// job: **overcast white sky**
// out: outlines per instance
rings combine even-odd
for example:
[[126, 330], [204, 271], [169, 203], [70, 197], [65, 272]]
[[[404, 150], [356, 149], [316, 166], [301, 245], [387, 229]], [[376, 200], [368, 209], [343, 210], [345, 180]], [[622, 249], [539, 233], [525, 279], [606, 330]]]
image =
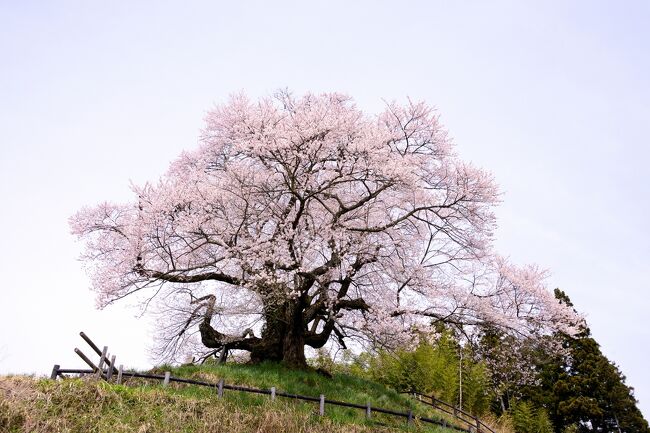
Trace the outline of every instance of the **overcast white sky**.
[[67, 218], [84, 205], [130, 199], [129, 181], [155, 180], [182, 149], [195, 147], [205, 111], [239, 89], [256, 98], [286, 86], [297, 92], [341, 91], [352, 95], [365, 110], [381, 111], [382, 99], [422, 99], [437, 106], [462, 157], [492, 171], [505, 194], [499, 211], [498, 249], [518, 263], [536, 262], [552, 271], [548, 286], [564, 288], [586, 316], [606, 355], [621, 367], [647, 416], [650, 412], [650, 342], [648, 280], [650, 253], [650, 28], [650, 1], [441, 1], [213, 2], [41, 2], [0, 0], [0, 226], [3, 232], [0, 251], [0, 373], [19, 372], [49, 373], [54, 362], [69, 367], [82, 365], [72, 351], [83, 343], [76, 334], [83, 329], [101, 345], [107, 344], [125, 365], [146, 367], [151, 327], [126, 303], [98, 312], [77, 257], [81, 249], [69, 233]]

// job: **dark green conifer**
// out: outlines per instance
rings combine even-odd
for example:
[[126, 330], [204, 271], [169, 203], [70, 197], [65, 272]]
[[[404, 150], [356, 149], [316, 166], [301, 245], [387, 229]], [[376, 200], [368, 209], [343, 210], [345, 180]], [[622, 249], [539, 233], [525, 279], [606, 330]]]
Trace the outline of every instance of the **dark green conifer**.
[[[563, 335], [557, 335], [566, 349], [566, 352], [539, 366], [541, 381], [540, 386], [527, 389], [527, 397], [537, 405], [546, 408], [557, 431], [561, 432], [568, 428], [574, 428], [576, 432], [650, 433], [647, 422], [643, 417], [637, 405], [632, 388], [625, 384], [625, 377], [614, 363], [608, 360], [591, 334], [586, 325], [582, 332], [574, 337]], [[565, 292], [556, 289], [555, 294], [558, 299], [568, 305], [573, 306]]]

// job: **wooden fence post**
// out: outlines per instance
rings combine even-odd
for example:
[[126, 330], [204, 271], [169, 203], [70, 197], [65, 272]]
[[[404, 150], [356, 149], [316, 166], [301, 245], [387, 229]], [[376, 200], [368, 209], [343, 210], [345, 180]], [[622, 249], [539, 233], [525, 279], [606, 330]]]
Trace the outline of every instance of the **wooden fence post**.
[[115, 355], [112, 355], [110, 363], [108, 369], [107, 377], [107, 381], [110, 381], [113, 375], [114, 367], [114, 365], [116, 357]]
[[325, 398], [324, 394], [321, 394], [320, 396], [319, 409], [319, 415], [322, 416], [324, 415], [325, 409]]
[[274, 401], [276, 396], [276, 389], [275, 387], [271, 387], [271, 400]]
[[53, 367], [51, 374], [50, 379], [56, 380], [57, 376], [58, 376], [58, 372], [60, 368], [60, 365], [56, 364]]
[[366, 406], [366, 418], [369, 419], [371, 418], [371, 404], [369, 401]]
[[98, 366], [97, 375], [98, 378], [101, 378], [103, 374], [103, 367], [105, 359], [107, 355], [108, 347], [104, 345]]
[[218, 383], [218, 397], [223, 397], [223, 393], [224, 379], [220, 379]]
[[117, 384], [121, 384], [122, 383], [123, 369], [123, 365], [120, 365], [119, 367], [117, 379]]
[[164, 376], [163, 385], [165, 387], [167, 387], [169, 383], [170, 377], [170, 372], [168, 371], [166, 371]]

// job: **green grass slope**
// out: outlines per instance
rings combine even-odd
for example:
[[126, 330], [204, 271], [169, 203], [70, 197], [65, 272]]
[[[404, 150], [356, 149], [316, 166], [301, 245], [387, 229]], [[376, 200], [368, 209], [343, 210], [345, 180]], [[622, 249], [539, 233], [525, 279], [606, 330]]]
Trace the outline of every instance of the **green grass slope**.
[[[301, 402], [279, 397], [272, 402], [269, 396], [226, 390], [223, 398], [218, 398], [214, 389], [197, 386], [171, 383], [167, 388], [149, 380], [127, 379], [123, 386], [87, 379], [50, 380], [16, 376], [0, 378], [0, 432], [184, 432], [188, 433], [203, 432], [245, 433], [260, 432], [338, 432], [413, 431], [450, 433], [455, 431], [417, 423], [407, 428], [405, 419], [374, 413], [371, 420], [366, 420], [362, 410], [326, 405], [325, 417], [318, 416], [318, 404]], [[227, 364], [220, 366], [190, 366], [155, 369], [155, 373], [169, 370], [175, 376], [215, 382], [223, 378], [226, 383], [267, 389], [274, 385], [278, 391], [314, 396], [324, 395], [329, 399], [365, 404], [400, 411], [412, 410], [417, 415], [435, 417], [427, 408], [379, 384], [346, 375], [339, 375], [329, 378], [315, 372], [290, 370], [276, 364], [249, 365]]]

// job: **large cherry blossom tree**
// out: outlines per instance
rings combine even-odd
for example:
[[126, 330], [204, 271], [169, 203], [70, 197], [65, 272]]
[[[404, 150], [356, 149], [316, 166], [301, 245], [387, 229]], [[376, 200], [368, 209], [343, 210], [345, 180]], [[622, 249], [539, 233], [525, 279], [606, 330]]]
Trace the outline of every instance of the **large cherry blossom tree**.
[[280, 360], [295, 366], [305, 365], [305, 346], [320, 348], [330, 341], [344, 346], [348, 338], [389, 345], [404, 341], [405, 336], [441, 320], [463, 326], [486, 323], [517, 333], [543, 332], [556, 327], [571, 328], [573, 312], [561, 306], [543, 286], [544, 273], [534, 267], [517, 268], [492, 253], [491, 243], [495, 222], [493, 208], [500, 197], [491, 175], [459, 159], [434, 110], [423, 103], [387, 104], [385, 111], [375, 116], [360, 111], [349, 97], [337, 94], [295, 96], [283, 91], [273, 97], [252, 101], [240, 94], [208, 113], [199, 148], [182, 154], [158, 182], [134, 188], [135, 201], [125, 204], [106, 203], [84, 209], [70, 219], [73, 233], [86, 242], [84, 256], [100, 308], [139, 291], [163, 313], [159, 336], [169, 355], [196, 333], [207, 348], [248, 350], [252, 360]]

